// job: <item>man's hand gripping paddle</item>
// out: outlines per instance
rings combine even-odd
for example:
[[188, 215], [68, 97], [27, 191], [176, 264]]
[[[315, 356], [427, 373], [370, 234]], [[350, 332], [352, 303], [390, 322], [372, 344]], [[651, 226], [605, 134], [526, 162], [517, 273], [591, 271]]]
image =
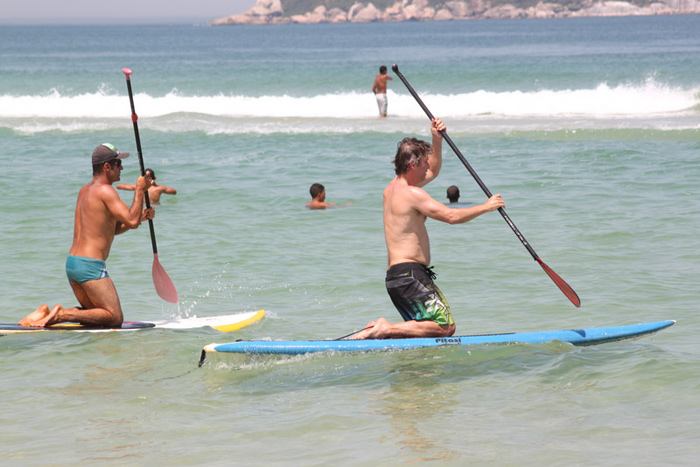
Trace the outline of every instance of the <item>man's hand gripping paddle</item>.
[[[149, 219], [150, 234], [154, 256], [152, 271], [153, 280], [155, 288], [159, 296], [164, 300], [171, 303], [178, 303], [178, 294], [173, 283], [167, 273], [159, 262], [156, 242], [154, 230], [153, 220]], [[126, 75], [126, 79], [132, 114], [132, 119], [140, 167], [142, 176], [145, 176], [145, 171], [137, 121], [138, 117], [135, 111], [132, 89], [130, 79], [133, 70], [125, 68], [121, 71]], [[147, 209], [151, 207], [148, 192], [145, 192], [145, 201]]]
[[[506, 213], [504, 208], [499, 208], [498, 210], [506, 222], [531, 255], [535, 261], [537, 261], [548, 275], [566, 296], [576, 307], [580, 307], [580, 299], [576, 293], [564, 280], [542, 261]], [[487, 196], [490, 198], [492, 194], [447, 134], [446, 131], [440, 131], [442, 136], [458, 157]], [[402, 81], [408, 90], [424, 111], [431, 121], [434, 118], [432, 114], [399, 70], [398, 65], [394, 64], [392, 69]]]

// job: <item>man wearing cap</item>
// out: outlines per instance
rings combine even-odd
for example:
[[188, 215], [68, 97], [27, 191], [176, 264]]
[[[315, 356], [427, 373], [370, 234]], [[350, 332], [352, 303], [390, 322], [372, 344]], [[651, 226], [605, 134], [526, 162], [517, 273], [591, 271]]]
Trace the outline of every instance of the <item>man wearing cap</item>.
[[131, 208], [122, 202], [112, 184], [120, 180], [123, 159], [128, 157], [130, 153], [120, 153], [113, 145], [106, 143], [98, 146], [92, 154], [93, 180], [81, 188], [76, 204], [73, 241], [66, 263], [66, 274], [80, 306], [65, 309], [59, 304], [50, 309], [45, 303], [18, 323], [25, 326], [42, 327], [62, 322], [75, 322], [94, 326], [117, 327], [123, 323], [123, 315], [117, 291], [106, 270], [105, 262], [109, 254], [115, 235], [137, 228], [143, 220], [152, 219], [155, 213], [153, 208], [143, 209], [144, 194], [152, 184], [150, 177], [140, 176], [137, 181]]

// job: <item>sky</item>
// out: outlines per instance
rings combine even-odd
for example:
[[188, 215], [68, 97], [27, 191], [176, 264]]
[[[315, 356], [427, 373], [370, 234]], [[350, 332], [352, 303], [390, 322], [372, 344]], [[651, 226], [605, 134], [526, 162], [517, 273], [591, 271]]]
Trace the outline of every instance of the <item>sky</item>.
[[0, 24], [110, 24], [141, 23], [204, 22], [223, 17], [242, 13], [255, 5], [256, 0], [0, 0]]

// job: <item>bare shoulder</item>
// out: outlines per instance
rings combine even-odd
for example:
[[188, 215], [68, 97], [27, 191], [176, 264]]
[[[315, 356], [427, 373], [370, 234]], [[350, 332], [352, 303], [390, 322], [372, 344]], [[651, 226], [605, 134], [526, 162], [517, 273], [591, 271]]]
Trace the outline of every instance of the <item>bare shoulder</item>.
[[97, 184], [95, 187], [96, 191], [101, 194], [106, 195], [116, 195], [117, 193], [115, 187], [109, 184], [104, 183], [102, 184]]
[[401, 194], [406, 197], [412, 200], [421, 200], [425, 198], [430, 198], [430, 195], [422, 188], [418, 186], [414, 185], [407, 185], [402, 191], [401, 189]]
[[426, 198], [432, 199], [425, 190], [417, 186], [407, 184], [397, 177], [385, 188], [384, 195], [385, 200], [389, 201], [396, 206], [407, 207], [414, 207], [421, 202]]
[[313, 210], [320, 209], [325, 209], [330, 206], [327, 203], [318, 201], [312, 201], [306, 205], [306, 207]]
[[111, 202], [115, 200], [120, 200], [119, 196], [116, 190], [112, 185], [106, 184], [97, 184], [90, 188], [89, 196], [99, 199], [106, 203]]

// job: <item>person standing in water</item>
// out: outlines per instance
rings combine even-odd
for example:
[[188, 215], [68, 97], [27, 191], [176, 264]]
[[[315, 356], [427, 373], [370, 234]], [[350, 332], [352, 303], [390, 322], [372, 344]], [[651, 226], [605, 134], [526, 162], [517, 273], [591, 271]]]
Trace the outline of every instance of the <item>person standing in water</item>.
[[387, 81], [392, 81], [393, 79], [387, 75], [387, 68], [383, 64], [379, 69], [379, 74], [376, 75], [372, 90], [375, 95], [379, 111], [380, 117], [387, 117], [388, 102], [387, 97]]

